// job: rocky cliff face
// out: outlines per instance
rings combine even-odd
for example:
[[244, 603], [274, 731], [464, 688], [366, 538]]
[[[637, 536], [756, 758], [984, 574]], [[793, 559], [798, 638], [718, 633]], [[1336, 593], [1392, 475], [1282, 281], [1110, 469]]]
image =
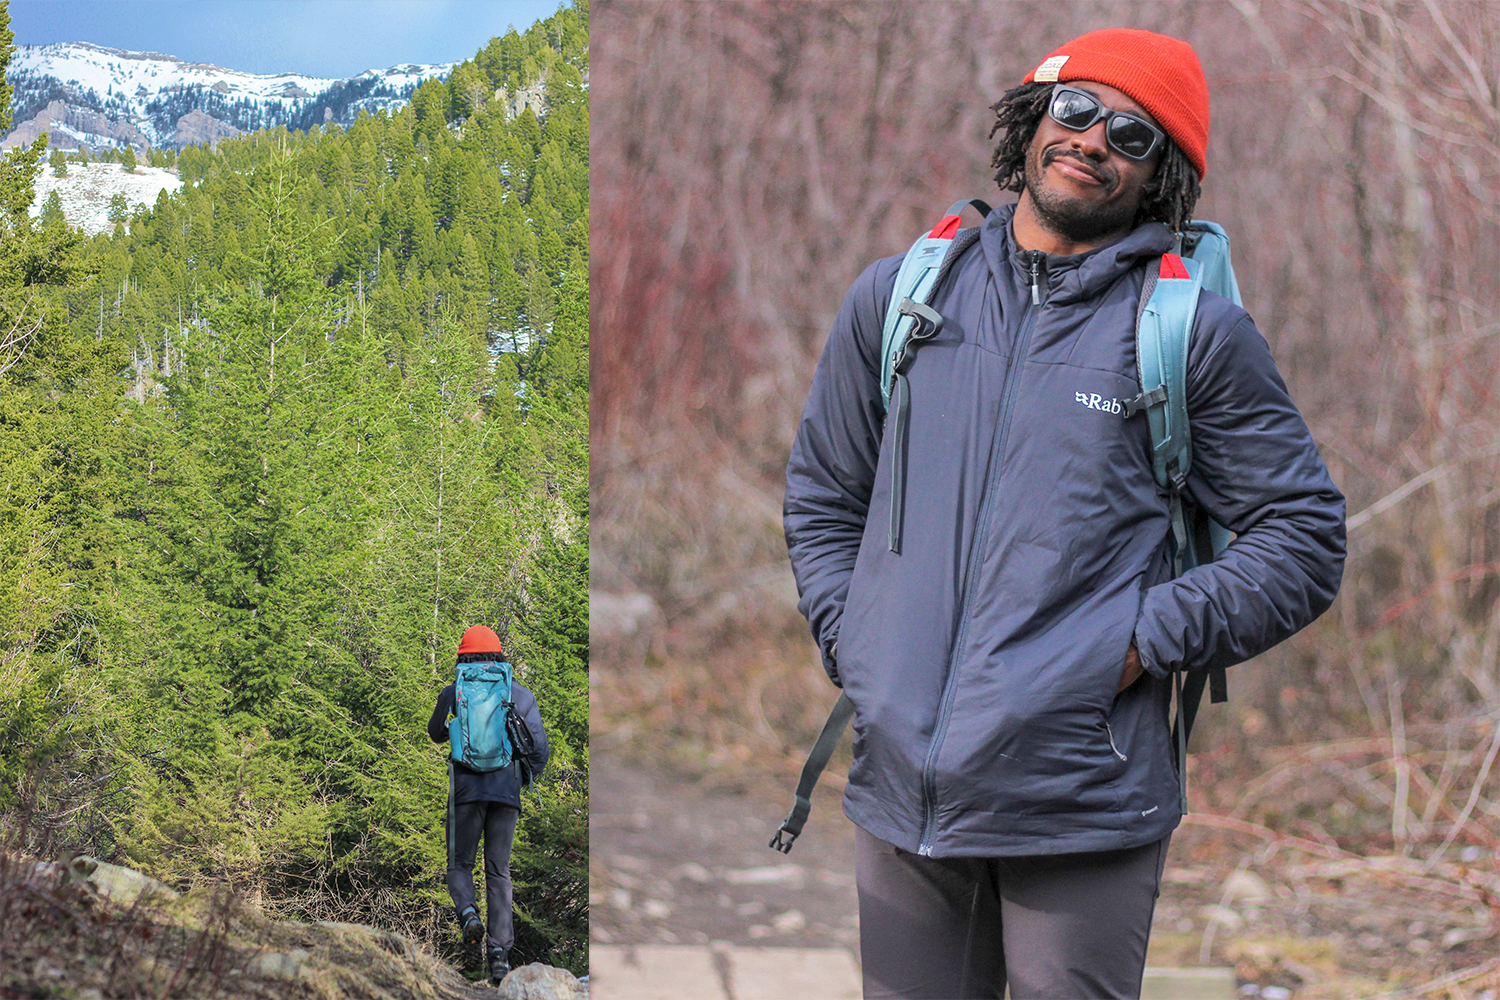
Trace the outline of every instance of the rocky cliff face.
[[513, 96], [507, 97], [505, 90], [497, 90], [495, 97], [505, 101], [506, 112], [509, 117], [518, 117], [528, 106], [537, 117], [545, 113], [545, 76], [526, 88], [519, 89]]
[[21, 122], [0, 144], [0, 149], [29, 144], [45, 132], [49, 133], [49, 147], [71, 151], [86, 147], [91, 151], [130, 145], [141, 149], [152, 145], [150, 139], [138, 128], [127, 120], [113, 119], [101, 111], [69, 104], [61, 100], [53, 100], [31, 118]]
[[220, 139], [236, 137], [241, 134], [241, 130], [208, 114], [200, 109], [194, 109], [178, 119], [175, 130], [168, 145], [180, 148], [205, 142], [216, 144]]

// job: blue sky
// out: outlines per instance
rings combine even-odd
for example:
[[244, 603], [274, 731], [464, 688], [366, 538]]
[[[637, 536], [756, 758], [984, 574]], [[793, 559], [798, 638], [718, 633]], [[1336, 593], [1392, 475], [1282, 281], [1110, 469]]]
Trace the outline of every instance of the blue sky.
[[327, 78], [347, 78], [368, 70], [402, 64], [459, 62], [474, 55], [492, 37], [504, 34], [512, 24], [520, 31], [557, 11], [560, 0], [10, 0], [9, 12], [16, 45], [77, 41], [136, 51], [152, 51], [258, 74], [293, 72]]

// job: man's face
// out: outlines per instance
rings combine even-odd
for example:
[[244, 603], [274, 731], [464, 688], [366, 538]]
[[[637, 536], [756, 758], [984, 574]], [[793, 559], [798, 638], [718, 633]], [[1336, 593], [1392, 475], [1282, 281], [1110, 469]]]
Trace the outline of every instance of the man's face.
[[[1146, 183], [1150, 180], [1162, 155], [1160, 146], [1147, 160], [1131, 160], [1108, 145], [1105, 135], [1106, 121], [1103, 117], [1084, 132], [1069, 130], [1044, 113], [1028, 149], [1025, 164], [1025, 185], [1040, 221], [1052, 231], [1077, 243], [1091, 243], [1131, 228]], [[1138, 104], [1116, 88], [1090, 81], [1069, 81], [1068, 86], [1092, 94], [1106, 109], [1129, 112], [1154, 124], [1159, 124]]]

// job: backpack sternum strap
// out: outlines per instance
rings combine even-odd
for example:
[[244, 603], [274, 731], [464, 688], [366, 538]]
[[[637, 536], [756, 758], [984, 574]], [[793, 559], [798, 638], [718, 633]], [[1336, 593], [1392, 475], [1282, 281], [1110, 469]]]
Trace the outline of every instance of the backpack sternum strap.
[[907, 297], [902, 299], [897, 308], [899, 315], [911, 317], [912, 323], [909, 333], [902, 344], [893, 352], [892, 365], [894, 374], [902, 374], [915, 358], [915, 345], [937, 335], [940, 331], [944, 321], [942, 315], [931, 307]]
[[892, 359], [893, 371], [890, 418], [893, 428], [891, 471], [892, 481], [888, 545], [889, 551], [900, 554], [901, 528], [904, 513], [906, 438], [909, 411], [908, 400], [910, 388], [905, 372], [914, 359], [916, 346], [940, 332], [944, 317], [929, 306], [904, 298], [897, 308], [901, 314], [912, 318], [913, 323], [910, 334], [896, 350]]
[[1181, 489], [1173, 488], [1169, 496], [1169, 511], [1173, 543], [1173, 577], [1181, 576], [1188, 566], [1192, 543], [1188, 530]]
[[888, 409], [898, 358], [909, 364], [911, 359], [905, 345], [916, 327], [918, 316], [937, 315], [935, 311], [919, 312], [905, 307], [909, 301], [914, 306], [927, 306], [933, 292], [955, 255], [954, 251], [963, 252], [977, 237], [977, 230], [965, 230], [971, 238], [954, 240], [959, 234], [960, 215], [964, 207], [972, 206], [986, 217], [990, 211], [989, 205], [974, 199], [955, 203], [934, 229], [918, 238], [907, 252], [898, 271], [882, 328], [881, 371], [882, 402]]
[[909, 383], [904, 373], [897, 370], [892, 392], [893, 406], [890, 421], [892, 427], [891, 492], [888, 532], [888, 550], [893, 553], [900, 554], [904, 513], [906, 441], [909, 409], [906, 402], [909, 391]]
[[1150, 390], [1146, 391], [1131, 399], [1124, 402], [1122, 414], [1124, 418], [1129, 418], [1142, 411], [1165, 402], [1167, 397], [1167, 390], [1165, 385], [1161, 384]]

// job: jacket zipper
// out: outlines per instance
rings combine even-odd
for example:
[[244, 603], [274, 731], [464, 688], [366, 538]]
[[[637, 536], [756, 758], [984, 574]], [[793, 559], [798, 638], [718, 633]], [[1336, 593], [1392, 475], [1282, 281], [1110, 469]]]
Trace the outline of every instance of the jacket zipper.
[[994, 463], [982, 494], [980, 522], [970, 549], [967, 578], [959, 611], [959, 629], [948, 664], [938, 718], [935, 725], [923, 771], [923, 796], [924, 820], [918, 854], [930, 857], [932, 853], [936, 806], [935, 769], [937, 758], [945, 738], [956, 690], [953, 680], [954, 669], [967, 639], [969, 623], [968, 613], [979, 575], [979, 563], [983, 558], [991, 507], [988, 502], [993, 493], [1003, 468], [1016, 390], [1029, 348], [1041, 302], [1039, 283], [1040, 266], [1045, 254], [1039, 251], [1026, 251], [1030, 277], [1031, 304], [1023, 318], [1003, 390]]

